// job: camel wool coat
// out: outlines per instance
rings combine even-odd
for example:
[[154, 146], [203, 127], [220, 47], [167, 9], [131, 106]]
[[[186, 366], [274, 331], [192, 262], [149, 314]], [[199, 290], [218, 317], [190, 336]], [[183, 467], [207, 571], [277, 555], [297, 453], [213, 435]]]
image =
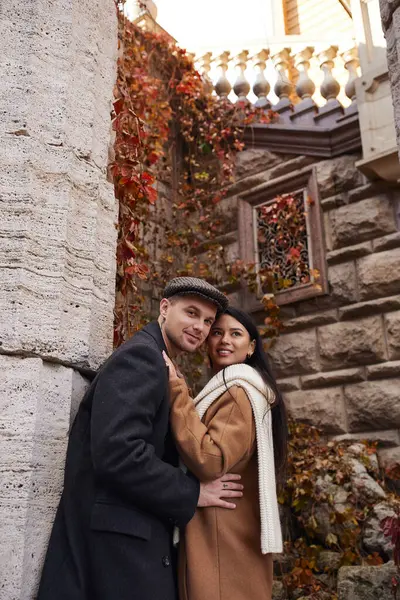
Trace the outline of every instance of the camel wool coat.
[[174, 379], [170, 381], [171, 401], [170, 423], [181, 458], [190, 471], [201, 481], [209, 481], [229, 472], [240, 474], [244, 490], [243, 497], [233, 499], [237, 507], [233, 510], [215, 507], [199, 508], [181, 536], [179, 564], [179, 600], [272, 600], [273, 565], [272, 554], [261, 554], [260, 539], [260, 514], [257, 455], [255, 425], [251, 404], [243, 387], [233, 386], [223, 394], [208, 408], [201, 422], [183, 379]]

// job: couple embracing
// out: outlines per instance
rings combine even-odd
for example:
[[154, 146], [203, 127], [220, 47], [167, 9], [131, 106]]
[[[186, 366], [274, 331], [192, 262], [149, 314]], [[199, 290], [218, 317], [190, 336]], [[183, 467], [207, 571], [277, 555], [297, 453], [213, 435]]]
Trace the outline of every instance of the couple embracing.
[[[116, 350], [99, 371], [84, 397], [71, 430], [65, 468], [64, 488], [54, 523], [37, 596], [38, 600], [177, 600], [192, 600], [270, 600], [272, 596], [272, 553], [281, 552], [282, 542], [275, 482], [283, 471], [286, 455], [287, 424], [283, 402], [270, 369], [257, 328], [246, 313], [227, 306], [227, 299], [221, 292], [203, 280], [181, 276], [172, 280], [167, 286], [160, 304], [160, 316]], [[196, 351], [206, 341], [213, 376], [196, 398], [191, 398], [185, 381], [173, 361], [180, 353]]]

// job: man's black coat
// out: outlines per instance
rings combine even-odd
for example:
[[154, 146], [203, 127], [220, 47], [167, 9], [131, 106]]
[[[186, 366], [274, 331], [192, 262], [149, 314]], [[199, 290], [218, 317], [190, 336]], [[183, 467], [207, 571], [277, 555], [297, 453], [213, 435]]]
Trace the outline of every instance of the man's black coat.
[[172, 557], [172, 532], [174, 523], [183, 527], [194, 515], [199, 493], [199, 483], [177, 468], [178, 458], [169, 430], [168, 372], [161, 351], [166, 350], [158, 323], [153, 322], [116, 350], [102, 367], [85, 395], [71, 430], [66, 460], [64, 488], [51, 535], [37, 600], [176, 600], [174, 564]]

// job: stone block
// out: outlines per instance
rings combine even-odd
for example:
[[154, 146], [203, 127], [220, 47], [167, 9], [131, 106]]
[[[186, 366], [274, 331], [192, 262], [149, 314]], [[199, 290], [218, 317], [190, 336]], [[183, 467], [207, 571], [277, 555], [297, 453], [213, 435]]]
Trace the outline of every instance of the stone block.
[[329, 265], [340, 263], [362, 257], [367, 255], [372, 252], [372, 241], [364, 242], [363, 243], [349, 246], [336, 250], [328, 252], [327, 257], [327, 261]]
[[395, 310], [400, 308], [400, 296], [393, 296], [384, 298], [368, 301], [340, 308], [339, 309], [339, 318], [344, 320], [362, 317], [379, 313], [383, 313]]
[[267, 150], [252, 148], [247, 148], [242, 152], [238, 153], [236, 161], [236, 168], [235, 173], [237, 179], [241, 179], [250, 175], [256, 173], [270, 169], [278, 163], [282, 162], [282, 156], [271, 152]]
[[366, 373], [368, 379], [381, 379], [389, 377], [400, 377], [400, 361], [394, 361], [392, 362], [387, 362], [375, 365], [371, 365], [366, 367]]
[[400, 429], [400, 404], [399, 399], [400, 379], [395, 378], [381, 381], [371, 381], [345, 386], [344, 393], [346, 402], [349, 428], [349, 432], [359, 432], [367, 430], [380, 429]]
[[385, 321], [387, 338], [389, 357], [392, 360], [400, 359], [400, 311], [399, 311], [385, 315]]
[[341, 561], [341, 553], [327, 550], [323, 550], [318, 554], [317, 563], [318, 569], [323, 572], [329, 571], [335, 571], [339, 569]]
[[392, 506], [386, 502], [380, 502], [374, 506], [366, 518], [363, 529], [362, 538], [363, 543], [367, 551], [372, 554], [372, 553], [377, 552], [381, 555], [386, 555], [386, 557], [392, 557], [392, 545], [390, 539], [385, 536], [380, 525], [381, 522], [384, 518], [396, 516]]
[[0, 213], [0, 236], [5, 242], [0, 253], [3, 268], [0, 279], [0, 306], [3, 317], [0, 328], [0, 335], [5, 351], [31, 353], [66, 362], [75, 362], [97, 367], [111, 351], [115, 284], [116, 204], [112, 184], [107, 181], [106, 170], [110, 137], [110, 103], [116, 74], [117, 30], [115, 7], [111, 0], [51, 3], [34, 3], [26, 19], [15, 0], [9, 1], [13, 14], [10, 22], [2, 18], [0, 41], [2, 45], [12, 27], [20, 33], [11, 37], [1, 53], [6, 59], [1, 94], [2, 104], [10, 109], [5, 112], [0, 143], [0, 194], [2, 198]]
[[388, 234], [396, 231], [396, 226], [393, 207], [388, 197], [384, 195], [366, 199], [354, 204], [347, 205], [334, 210], [330, 214], [332, 239], [334, 249], [360, 242]]
[[400, 6], [400, 0], [380, 0], [380, 6], [382, 22], [383, 27], [384, 31], [388, 28], [392, 19], [393, 14]]
[[357, 265], [360, 300], [365, 300], [398, 294], [400, 291], [400, 248], [396, 248], [388, 251], [372, 254], [358, 260]]
[[282, 379], [278, 379], [277, 383], [281, 392], [286, 392], [293, 391], [301, 389], [300, 377], [291, 377], [293, 378]]
[[317, 312], [314, 314], [302, 316], [284, 321], [284, 331], [289, 332], [302, 329], [308, 329], [317, 326], [336, 322], [338, 319], [337, 311], [335, 308], [334, 310]]
[[393, 561], [380, 566], [348, 566], [340, 568], [338, 574], [338, 600], [393, 600], [391, 588], [391, 580], [396, 574], [396, 568]]
[[319, 351], [322, 366], [324, 370], [330, 370], [347, 366], [365, 364], [382, 361], [386, 358], [386, 352], [383, 334], [382, 321], [380, 317], [373, 317], [352, 322], [343, 322], [324, 326], [318, 329]]
[[395, 248], [400, 246], [400, 232], [395, 233], [391, 234], [375, 240], [374, 239], [372, 243], [374, 252], [378, 252]]
[[343, 399], [342, 389], [338, 387], [334, 388], [319, 389], [314, 391], [299, 391], [289, 392], [284, 394], [285, 402], [292, 417], [297, 420], [320, 428], [324, 433], [335, 434], [342, 433], [347, 431], [346, 418]]
[[327, 212], [340, 206], [347, 204], [347, 193], [341, 193], [321, 200], [321, 207], [324, 212]]
[[357, 433], [349, 433], [333, 436], [333, 439], [337, 441], [360, 441], [377, 442], [380, 448], [392, 448], [398, 446], [400, 443], [400, 432], [394, 428], [390, 430], [372, 431], [364, 431]]
[[378, 458], [380, 467], [384, 470], [388, 470], [393, 469], [400, 466], [400, 447], [393, 448], [383, 448], [378, 450]]
[[357, 292], [356, 277], [355, 264], [351, 262], [336, 265], [334, 266], [330, 266], [328, 270], [328, 278], [330, 286], [330, 290], [331, 296], [341, 304], [345, 304], [355, 302], [357, 301]]
[[353, 189], [362, 183], [362, 175], [355, 166], [355, 161], [354, 156], [348, 156], [344, 155], [337, 158], [319, 162], [316, 166], [317, 172], [317, 177], [321, 198], [326, 198], [342, 192]]
[[13, 356], [0, 355], [0, 438], [0, 520], [2, 524], [2, 543], [0, 551], [0, 571], [2, 575], [2, 593], [5, 598], [34, 598], [37, 579], [62, 486], [66, 449], [71, 419], [71, 404], [73, 377], [74, 373], [72, 369], [52, 363], [45, 363], [39, 358], [21, 358]]
[[293, 159], [293, 155], [291, 156], [283, 157], [282, 154], [280, 160], [277, 165], [270, 170], [268, 180], [270, 181], [276, 178], [280, 177], [289, 173], [294, 174], [299, 170], [312, 164], [316, 162], [316, 158], [309, 156], [295, 156]]
[[333, 385], [340, 385], [346, 383], [362, 381], [365, 377], [363, 368], [354, 368], [352, 369], [348, 369], [329, 372], [321, 372], [314, 375], [310, 375], [301, 377], [301, 384], [303, 389], [310, 389], [323, 387], [327, 387]]
[[317, 353], [317, 346], [315, 330], [292, 333], [280, 336], [270, 350], [270, 354], [276, 376], [282, 378], [298, 374], [315, 372], [319, 370], [319, 363]]

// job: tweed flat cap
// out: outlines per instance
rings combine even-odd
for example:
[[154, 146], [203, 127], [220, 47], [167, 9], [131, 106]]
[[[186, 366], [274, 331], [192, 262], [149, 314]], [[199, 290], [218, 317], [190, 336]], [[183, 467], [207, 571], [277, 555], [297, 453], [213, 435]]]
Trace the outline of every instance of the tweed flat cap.
[[163, 294], [163, 298], [169, 298], [175, 295], [195, 295], [210, 301], [216, 305], [219, 312], [223, 312], [228, 307], [228, 300], [226, 296], [215, 287], [204, 280], [192, 277], [176, 277], [169, 282], [166, 287]]

